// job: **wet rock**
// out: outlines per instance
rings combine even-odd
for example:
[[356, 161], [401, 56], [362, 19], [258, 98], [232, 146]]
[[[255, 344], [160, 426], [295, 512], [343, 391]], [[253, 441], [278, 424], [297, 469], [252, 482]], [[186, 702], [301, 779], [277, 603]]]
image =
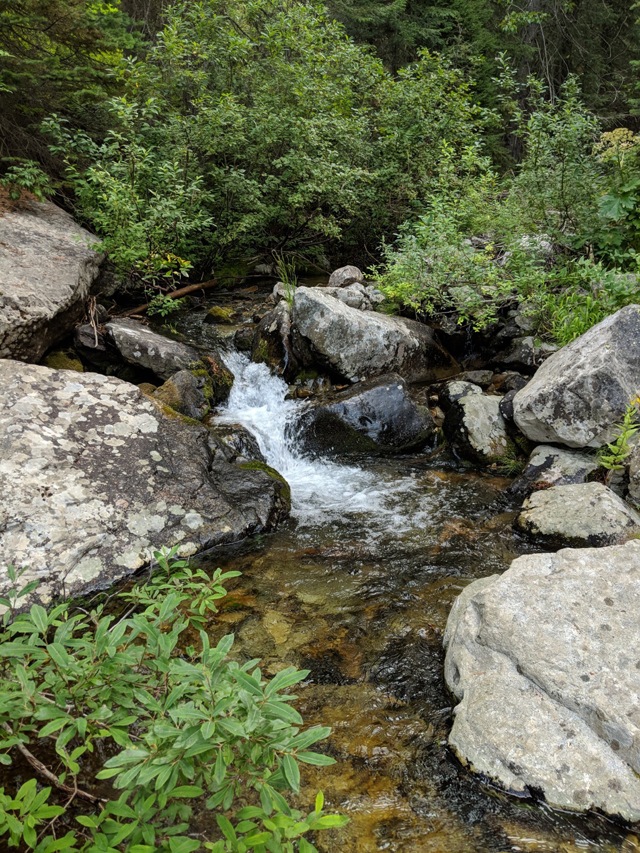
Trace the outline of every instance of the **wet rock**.
[[299, 441], [306, 450], [316, 453], [335, 453], [339, 454], [362, 453], [392, 454], [424, 446], [435, 434], [435, 425], [427, 410], [418, 408], [408, 395], [405, 382], [397, 375], [392, 374], [355, 385], [352, 389], [337, 396], [334, 402], [316, 406], [304, 414], [298, 424]]
[[530, 379], [515, 371], [506, 371], [502, 373], [494, 374], [492, 386], [495, 391], [504, 394], [506, 394], [512, 391], [517, 392], [526, 386]]
[[209, 446], [214, 455], [222, 455], [225, 461], [232, 462], [258, 461], [266, 464], [266, 459], [260, 450], [257, 440], [246, 428], [239, 424], [218, 424], [210, 428]]
[[251, 357], [253, 361], [266, 364], [275, 372], [288, 377], [294, 376], [300, 368], [301, 363], [293, 352], [291, 338], [292, 334], [291, 315], [291, 308], [286, 301], [282, 300], [269, 312], [262, 318], [254, 334], [251, 351]]
[[581, 547], [619, 544], [640, 533], [640, 516], [611, 490], [600, 483], [591, 482], [571, 485], [561, 485], [533, 493], [525, 502], [516, 521], [517, 527], [532, 538], [551, 547], [561, 547], [567, 545]]
[[294, 329], [307, 344], [317, 362], [353, 382], [392, 372], [398, 373], [408, 382], [436, 380], [458, 372], [458, 367], [454, 360], [438, 342], [432, 329], [414, 321], [351, 308], [317, 288], [298, 287], [293, 302], [292, 322]]
[[352, 265], [348, 265], [332, 271], [326, 287], [335, 288], [339, 288], [346, 287], [355, 283], [360, 283], [364, 282], [364, 276], [360, 269]]
[[514, 339], [510, 348], [507, 352], [496, 357], [495, 361], [500, 364], [514, 367], [529, 373], [535, 371], [547, 358], [558, 350], [558, 346], [543, 342], [537, 342], [533, 336], [523, 336]]
[[97, 276], [102, 257], [95, 249], [97, 238], [75, 223], [71, 216], [50, 202], [27, 201], [20, 210], [6, 211], [0, 218], [0, 358], [14, 358], [26, 361], [38, 361], [47, 349], [70, 332], [84, 311], [84, 303]]
[[210, 308], [205, 315], [204, 322], [207, 323], [217, 325], [231, 325], [235, 323], [239, 320], [239, 315], [232, 307], [215, 305]]
[[499, 408], [500, 413], [506, 422], [510, 422], [513, 421], [514, 411], [513, 401], [517, 392], [518, 391], [512, 390], [508, 392], [500, 399]]
[[[154, 548], [177, 545], [184, 556], [273, 527], [284, 514], [279, 487], [268, 473], [219, 462], [211, 468], [211, 454], [207, 446], [208, 432], [204, 427], [187, 425], [178, 413], [169, 418], [136, 387], [120, 380], [92, 373], [78, 374], [4, 360], [0, 361], [0, 479], [3, 483], [0, 498], [0, 567], [12, 564], [28, 567], [22, 582], [40, 579], [39, 596], [44, 602], [59, 594], [75, 595], [106, 586], [146, 565]], [[0, 592], [5, 595], [9, 584], [5, 568], [0, 574]]]
[[241, 352], [251, 352], [255, 332], [252, 327], [247, 326], [239, 329], [235, 332], [233, 340], [236, 349]]
[[88, 323], [76, 326], [74, 333], [74, 344], [77, 350], [87, 362], [101, 369], [105, 369], [107, 365], [113, 362], [115, 353], [109, 352], [109, 345], [105, 335], [101, 330]]
[[490, 464], [500, 460], [508, 453], [510, 446], [505, 423], [499, 410], [500, 398], [486, 395], [475, 385], [468, 383], [454, 382], [448, 384], [447, 392], [448, 408], [446, 412], [443, 429], [454, 451], [464, 458], [482, 464]]
[[597, 469], [598, 465], [595, 457], [584, 453], [566, 450], [546, 445], [542, 445], [537, 447], [532, 451], [524, 471], [512, 484], [511, 490], [520, 493], [526, 493], [556, 486], [582, 483], [586, 482], [588, 475]]
[[613, 439], [616, 424], [620, 421], [630, 400], [640, 389], [640, 306], [629, 305], [595, 326], [579, 338], [550, 357], [541, 367], [526, 387], [517, 394], [514, 400], [514, 420], [522, 432], [534, 442], [559, 443], [572, 447], [599, 447]]
[[196, 376], [187, 369], [174, 374], [161, 386], [153, 392], [153, 397], [162, 404], [168, 406], [175, 411], [195, 420], [200, 420], [206, 416], [210, 410], [212, 401], [211, 389], [207, 387], [208, 383], [204, 375]]
[[640, 819], [640, 668], [640, 630], [634, 603], [640, 583], [640, 542], [632, 541], [620, 546], [597, 549], [563, 550], [555, 554], [538, 554], [518, 557], [504, 574], [471, 583], [457, 600], [447, 621], [445, 675], [447, 683], [459, 701], [449, 742], [462, 761], [515, 794], [541, 792], [554, 807], [582, 811], [596, 809], [632, 822]]
[[439, 400], [443, 407], [447, 410], [454, 404], [467, 395], [482, 395], [482, 389], [477, 385], [471, 382], [456, 379], [447, 383], [439, 390]]

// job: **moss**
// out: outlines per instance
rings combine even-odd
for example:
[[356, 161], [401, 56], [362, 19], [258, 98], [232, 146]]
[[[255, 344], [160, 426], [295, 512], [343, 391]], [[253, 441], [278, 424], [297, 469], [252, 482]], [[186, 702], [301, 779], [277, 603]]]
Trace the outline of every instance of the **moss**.
[[45, 360], [45, 365], [50, 368], [60, 370], [72, 370], [78, 372], [84, 372], [84, 366], [73, 350], [61, 350], [50, 353]]
[[141, 392], [147, 396], [152, 396], [156, 390], [157, 386], [150, 383], [145, 382], [138, 384], [138, 387]]
[[254, 470], [261, 471], [265, 473], [280, 485], [279, 493], [286, 505], [288, 511], [290, 511], [291, 505], [291, 489], [286, 479], [275, 469], [263, 462], [255, 460], [253, 461], [238, 463], [238, 467], [245, 470]]
[[252, 360], [259, 363], [269, 364], [270, 360], [270, 354], [267, 342], [262, 338], [254, 348], [252, 355]]
[[207, 400], [211, 403], [219, 403], [225, 401], [228, 397], [234, 382], [234, 375], [218, 358], [211, 356], [205, 356], [201, 365], [190, 370], [194, 376], [206, 378], [206, 387], [203, 391]]
[[170, 406], [164, 403], [154, 395], [151, 399], [162, 413], [168, 418], [180, 420], [186, 424], [201, 427], [203, 425], [198, 421], [178, 412]]
[[214, 306], [207, 311], [206, 322], [217, 324], [234, 324], [237, 315], [232, 307]]

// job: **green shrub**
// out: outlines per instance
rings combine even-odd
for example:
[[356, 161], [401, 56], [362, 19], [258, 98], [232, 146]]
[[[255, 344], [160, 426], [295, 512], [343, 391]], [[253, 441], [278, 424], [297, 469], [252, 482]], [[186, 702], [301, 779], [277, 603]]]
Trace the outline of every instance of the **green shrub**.
[[[20, 597], [34, 590], [32, 586], [1, 602], [5, 608], [0, 636], [0, 763], [10, 766], [17, 750], [65, 795], [66, 806], [48, 805], [50, 787], [37, 793], [33, 780], [12, 796], [0, 789], [0, 835], [8, 836], [9, 846], [23, 845], [40, 853], [57, 850], [109, 853], [113, 851], [184, 853], [206, 849], [213, 851], [315, 851], [315, 846], [302, 836], [346, 823], [345, 817], [324, 813], [322, 795], [307, 816], [289, 806], [284, 793], [300, 791], [299, 762], [322, 766], [334, 763], [332, 758], [309, 749], [331, 731], [323, 727], [302, 728], [303, 721], [291, 703], [296, 697], [284, 692], [309, 674], [289, 667], [266, 681], [255, 659], [241, 664], [230, 658], [234, 636], [228, 635], [212, 646], [205, 628], [225, 590], [221, 583], [239, 573], [216, 571], [212, 577], [159, 553], [161, 572], [151, 582], [119, 597], [129, 608], [120, 616], [105, 613], [101, 606], [87, 613], [62, 603], [48, 611], [34, 603], [27, 612], [15, 613]], [[55, 825], [72, 801], [82, 799], [89, 808], [75, 818], [81, 828], [55, 839]], [[215, 814], [220, 836], [211, 838], [210, 823], [201, 826], [203, 809]], [[97, 760], [102, 766], [94, 777], [104, 782], [97, 788], [91, 778]], [[67, 830], [73, 818], [69, 812], [65, 820]]]

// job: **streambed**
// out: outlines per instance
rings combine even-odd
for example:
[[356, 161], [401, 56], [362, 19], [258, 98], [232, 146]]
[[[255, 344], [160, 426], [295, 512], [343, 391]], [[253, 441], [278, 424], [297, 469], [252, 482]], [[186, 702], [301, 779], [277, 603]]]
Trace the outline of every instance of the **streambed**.
[[286, 400], [287, 386], [264, 368], [234, 354], [228, 361], [237, 378], [228, 404], [218, 419], [246, 425], [257, 438], [268, 462], [286, 477], [292, 489], [292, 518], [279, 532], [208, 556], [207, 565], [241, 570], [219, 619], [220, 632], [234, 631], [240, 655], [261, 658], [268, 673], [291, 664], [311, 671], [300, 691], [299, 708], [307, 723], [331, 724], [333, 732], [325, 747], [337, 760], [335, 767], [306, 770], [310, 807], [315, 790], [322, 787], [330, 805], [352, 817], [349, 826], [321, 840], [322, 850], [355, 853], [384, 850], [435, 853], [622, 851], [640, 851], [640, 841], [632, 834], [599, 817], [584, 819], [504, 796], [465, 770], [448, 751], [446, 743], [453, 705], [442, 680], [442, 636], [451, 604], [464, 585], [474, 579], [502, 571], [528, 547], [511, 530], [516, 508], [505, 495], [506, 479], [462, 470], [445, 457], [407, 456], [393, 460], [361, 459], [350, 465], [306, 458], [296, 450], [295, 423], [302, 402]]

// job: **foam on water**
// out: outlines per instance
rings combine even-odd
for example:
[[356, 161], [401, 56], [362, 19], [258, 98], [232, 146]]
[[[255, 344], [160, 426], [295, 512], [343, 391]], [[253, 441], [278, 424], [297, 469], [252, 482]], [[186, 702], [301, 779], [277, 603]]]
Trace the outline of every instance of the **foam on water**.
[[288, 387], [282, 379], [271, 374], [266, 365], [251, 362], [244, 356], [236, 352], [225, 355], [225, 362], [235, 377], [230, 396], [218, 419], [225, 423], [241, 423], [255, 436], [268, 463], [285, 477], [291, 488], [293, 517], [303, 526], [312, 526], [339, 521], [344, 518], [365, 515], [370, 519], [373, 513], [378, 520], [385, 518], [385, 527], [393, 522], [396, 527], [414, 527], [418, 519], [413, 516], [411, 524], [398, 505], [398, 498], [414, 491], [414, 482], [409, 478], [391, 480], [359, 467], [305, 456], [297, 446], [295, 438], [295, 424], [306, 403], [286, 398]]

